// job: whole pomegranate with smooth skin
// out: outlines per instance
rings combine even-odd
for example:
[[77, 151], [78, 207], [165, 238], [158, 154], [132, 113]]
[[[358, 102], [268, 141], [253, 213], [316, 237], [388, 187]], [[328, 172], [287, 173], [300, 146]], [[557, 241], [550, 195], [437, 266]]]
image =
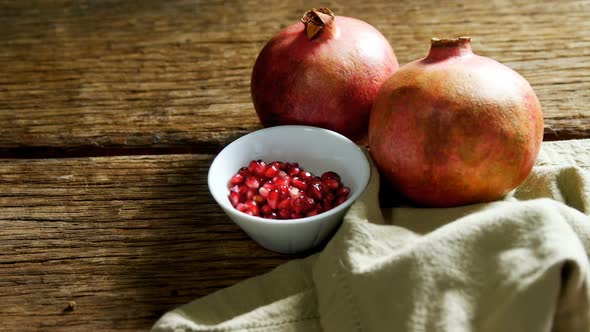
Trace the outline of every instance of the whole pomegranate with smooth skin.
[[265, 127], [279, 125], [298, 124], [315, 126], [333, 130], [340, 133], [361, 145], [366, 145], [369, 117], [373, 102], [381, 86], [399, 66], [391, 46], [381, 33], [369, 24], [351, 17], [335, 16], [327, 7], [307, 11], [300, 22], [290, 26], [276, 34], [264, 47], [257, 58], [252, 74], [251, 83], [252, 100], [258, 116]]
[[538, 99], [529, 83], [520, 75], [508, 67], [489, 58], [476, 55], [472, 52], [468, 36], [451, 39], [433, 39], [430, 51], [426, 57], [403, 66], [383, 85], [376, 99], [371, 115], [369, 129], [370, 153], [382, 175], [403, 194], [419, 205], [437, 207], [448, 207], [495, 200], [502, 197], [521, 183], [530, 172], [538, 154], [543, 136], [543, 116]]

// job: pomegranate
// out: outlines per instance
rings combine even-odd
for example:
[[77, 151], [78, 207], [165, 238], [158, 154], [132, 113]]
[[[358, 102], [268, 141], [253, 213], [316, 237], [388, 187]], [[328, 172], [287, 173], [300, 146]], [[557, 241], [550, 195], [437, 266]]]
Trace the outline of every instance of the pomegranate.
[[397, 60], [389, 43], [380, 32], [367, 23], [350, 17], [336, 16], [327, 8], [312, 9], [305, 13], [300, 22], [290, 26], [276, 34], [265, 46], [258, 56], [251, 76], [251, 93], [254, 106], [261, 123], [266, 127], [291, 124], [310, 125], [333, 130], [340, 133], [361, 145], [366, 145], [369, 116], [374, 99], [383, 83], [398, 67]]
[[537, 157], [543, 136], [543, 116], [540, 104], [530, 84], [520, 75], [506, 66], [486, 57], [476, 55], [472, 52], [469, 37], [446, 39], [432, 39], [430, 51], [425, 58], [406, 64], [390, 77], [382, 87], [376, 99], [371, 115], [369, 127], [370, 153], [382, 175], [406, 197], [423, 206], [446, 207], [496, 200], [511, 191], [527, 177]]
[[294, 219], [313, 216], [336, 207], [346, 201], [350, 193], [350, 189], [342, 184], [340, 176], [336, 173], [331, 171], [324, 172], [321, 176], [316, 176], [300, 167], [298, 163], [287, 163], [279, 161], [275, 161], [268, 164], [261, 160], [252, 160], [249, 165], [243, 167], [229, 179], [228, 187], [230, 191], [228, 198], [233, 207], [244, 213], [269, 219]]

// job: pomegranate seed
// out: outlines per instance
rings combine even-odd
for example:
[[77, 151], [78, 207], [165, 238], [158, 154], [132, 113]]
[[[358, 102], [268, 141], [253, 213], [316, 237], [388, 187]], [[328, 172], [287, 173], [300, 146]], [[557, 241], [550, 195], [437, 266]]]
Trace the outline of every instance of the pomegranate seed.
[[245, 197], [246, 197], [247, 200], [251, 200], [256, 195], [257, 191], [256, 189], [249, 189], [246, 193]]
[[253, 201], [259, 204], [261, 204], [267, 201], [266, 200], [262, 195], [257, 194], [252, 197], [252, 199]]
[[332, 171], [326, 171], [328, 172], [324, 172], [321, 176], [322, 181], [323, 180], [330, 179], [334, 179], [340, 182], [340, 176], [336, 173]]
[[233, 175], [230, 181], [230, 185], [237, 185], [242, 183], [244, 179], [244, 176], [238, 173], [234, 175]]
[[276, 181], [275, 182], [276, 185], [279, 186], [284, 184], [285, 185], [290, 185], [291, 183], [291, 177], [287, 176], [283, 176], [285, 177], [278, 177]]
[[332, 202], [336, 199], [336, 197], [333, 193], [329, 192], [330, 193], [325, 194], [324, 199], [325, 200]]
[[268, 180], [261, 186], [264, 187], [270, 190], [274, 190], [276, 187], [276, 185], [271, 181], [273, 180]]
[[281, 194], [282, 195], [284, 196], [289, 195], [291, 186], [284, 184], [280, 185], [277, 188]]
[[286, 197], [279, 202], [277, 206], [278, 209], [289, 209], [291, 206], [291, 199], [290, 197]]
[[244, 178], [250, 176], [251, 174], [249, 170], [248, 171], [248, 167], [244, 167], [240, 168], [240, 169], [237, 174], [239, 174], [243, 176]]
[[293, 209], [298, 212], [304, 212], [309, 211], [314, 208], [314, 206], [315, 202], [313, 198], [305, 196], [306, 195], [302, 195], [298, 197], [298, 198], [294, 200]]
[[296, 162], [291, 163], [287, 162], [285, 165], [285, 169], [288, 171], [292, 169], [293, 168], [299, 168], [299, 164]]
[[315, 210], [308, 211], [305, 215], [307, 216], [305, 217], [310, 217], [316, 215], [320, 213], [318, 210], [314, 209]]
[[339, 188], [340, 186], [340, 182], [337, 180], [332, 178], [328, 178], [322, 181], [322, 183], [328, 188], [332, 190], [335, 190]]
[[298, 197], [299, 197], [300, 192], [298, 188], [294, 187], [290, 187], [289, 191], [290, 197], [294, 199]]
[[267, 198], [268, 205], [274, 210], [275, 208], [276, 210], [280, 197], [280, 195], [278, 190], [274, 190], [270, 192]]
[[264, 175], [267, 169], [265, 161], [259, 160], [257, 162], [256, 160], [256, 165], [255, 169], [253, 173], [260, 176]]
[[313, 178], [313, 174], [307, 171], [302, 171], [304, 172], [300, 172], [299, 177], [305, 181], [311, 180]]
[[268, 188], [264, 186], [263, 186], [259, 188], [259, 195], [264, 198], [266, 199], [268, 196], [271, 190]]
[[257, 166], [257, 161], [253, 160], [252, 160], [247, 167], [247, 171], [248, 170], [250, 174], [254, 174]]
[[230, 191], [239, 193], [240, 194], [245, 194], [248, 190], [248, 188], [246, 186], [242, 185], [237, 185], [231, 188], [230, 187]]
[[305, 202], [304, 200], [305, 207], [305, 211], [309, 211], [313, 209], [314, 208], [315, 200], [313, 198], [309, 197], [305, 197]]
[[267, 219], [278, 219], [278, 217], [277, 213], [273, 212], [269, 212], [271, 213], [264, 214], [263, 217]]
[[307, 190], [308, 186], [307, 182], [304, 181], [298, 177], [293, 177], [292, 180], [292, 185], [297, 188], [304, 191]]
[[286, 209], [279, 209], [277, 213], [278, 217], [282, 219], [289, 219], [290, 215], [290, 211]]
[[236, 207], [241, 200], [240, 198], [240, 194], [236, 192], [232, 191], [231, 193], [230, 191], [229, 199], [233, 207]]
[[289, 169], [287, 174], [290, 176], [297, 176], [301, 171], [302, 170], [298, 167], [293, 167]]
[[340, 176], [332, 171], [325, 171], [321, 177], [303, 169], [295, 162], [288, 162], [274, 161], [268, 164], [261, 160], [253, 160], [246, 166], [241, 168], [232, 176], [228, 182], [229, 193], [228, 197], [231, 204], [238, 210], [249, 215], [260, 216], [270, 219], [280, 219], [299, 218], [316, 215], [345, 202], [350, 194], [350, 189], [342, 184]]
[[273, 178], [273, 177], [278, 175], [279, 171], [279, 168], [275, 165], [271, 165], [269, 166], [268, 166], [264, 174], [265, 177], [269, 178]]
[[277, 165], [278, 168], [282, 170], [286, 169], [286, 163], [279, 161], [274, 161], [270, 163], [273, 164]]
[[260, 206], [260, 214], [264, 216], [269, 215], [267, 214], [273, 213], [273, 208], [272, 208], [267, 204], [265, 204]]
[[323, 187], [321, 183], [317, 183], [317, 182], [312, 184], [310, 192], [312, 197], [316, 199], [321, 200], [323, 197]]
[[256, 202], [252, 200], [249, 200], [244, 203], [252, 213], [253, 215], [258, 216], [259, 214], [259, 208], [257, 203]]
[[252, 176], [247, 178], [246, 177], [245, 184], [246, 186], [251, 189], [258, 189], [260, 185], [260, 183], [258, 179]]
[[345, 186], [341, 186], [337, 191], [337, 196], [341, 196], [348, 197], [348, 196], [350, 193], [350, 188]]
[[236, 206], [236, 209], [242, 212], [246, 211], [247, 209], [248, 211], [248, 206], [246, 204], [242, 203], [238, 203]]

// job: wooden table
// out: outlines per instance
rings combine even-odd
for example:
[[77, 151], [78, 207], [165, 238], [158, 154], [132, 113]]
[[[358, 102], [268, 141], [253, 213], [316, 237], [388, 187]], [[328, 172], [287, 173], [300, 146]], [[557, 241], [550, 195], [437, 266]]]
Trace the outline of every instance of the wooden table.
[[[211, 159], [229, 141], [260, 127], [250, 99], [249, 88], [251, 68], [261, 47], [278, 30], [297, 21], [304, 11], [319, 4], [311, 1], [231, 1], [209, 0], [181, 1], [130, 0], [56, 1], [2, 1], [0, 10], [0, 331], [146, 331], [162, 313], [176, 306], [271, 269], [293, 257], [276, 254], [258, 247], [220, 211], [207, 191], [206, 176]], [[545, 139], [550, 140], [590, 137], [590, 1], [554, 1], [550, 4], [532, 1], [400, 1], [366, 0], [326, 2], [337, 15], [354, 16], [376, 26], [391, 41], [401, 65], [426, 55], [431, 37], [471, 35], [474, 52], [499, 60], [517, 70], [532, 83], [545, 110]]]

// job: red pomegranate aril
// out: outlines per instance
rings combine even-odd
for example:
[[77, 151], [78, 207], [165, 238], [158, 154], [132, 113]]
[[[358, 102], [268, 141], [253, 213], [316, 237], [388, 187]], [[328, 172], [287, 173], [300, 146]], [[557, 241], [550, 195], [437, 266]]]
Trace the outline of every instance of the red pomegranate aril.
[[332, 171], [326, 171], [328, 172], [324, 172], [321, 176], [322, 181], [323, 180], [330, 179], [334, 179], [338, 181], [340, 181], [341, 180], [339, 175], [336, 173]]
[[262, 198], [267, 198], [271, 190], [268, 188], [263, 186], [259, 188], [259, 192], [260, 196], [264, 197]]
[[250, 174], [254, 174], [257, 166], [257, 161], [253, 160], [252, 160], [247, 167], [247, 169]]
[[230, 188], [230, 191], [235, 192], [237, 192], [239, 194], [245, 194], [248, 190], [248, 188], [244, 185], [237, 185]]
[[277, 186], [283, 185], [290, 185], [292, 180], [291, 177], [287, 176], [283, 176], [285, 177], [277, 177], [275, 181], [274, 181]]
[[314, 183], [313, 183], [310, 190], [311, 196], [315, 198], [316, 199], [321, 200], [323, 197], [323, 187], [321, 183], [316, 183], [318, 182]]
[[290, 187], [289, 191], [289, 195], [290, 195], [292, 199], [298, 198], [300, 194], [300, 190], [298, 188], [294, 187]]
[[278, 209], [290, 209], [291, 205], [291, 199], [290, 197], [286, 197], [279, 202], [277, 206]]
[[250, 176], [251, 174], [251, 173], [248, 168], [248, 167], [243, 166], [245, 167], [241, 167], [237, 174], [239, 174], [245, 178], [246, 177]]
[[232, 185], [236, 185], [241, 184], [244, 180], [244, 176], [238, 173], [234, 175], [233, 175], [230, 181], [231, 186]]
[[246, 186], [251, 189], [258, 189], [260, 185], [260, 183], [258, 179], [252, 176], [246, 178], [245, 183]]
[[267, 169], [266, 164], [264, 161], [259, 160], [256, 162], [256, 166], [254, 172], [256, 175], [263, 176], [265, 173]]
[[330, 201], [335, 201], [336, 197], [332, 192], [328, 192], [330, 193], [325, 194], [324, 199]]
[[236, 192], [232, 191], [231, 193], [230, 191], [229, 198], [230, 202], [234, 208], [235, 207], [241, 202], [240, 194]]
[[236, 205], [236, 209], [242, 212], [246, 211], [247, 209], [248, 211], [248, 207], [245, 203], [241, 203], [241, 202]]
[[265, 204], [260, 206], [260, 214], [264, 216], [268, 215], [269, 214], [273, 213], [273, 208], [272, 208], [267, 204]]
[[311, 197], [305, 197], [305, 202], [307, 207], [306, 210], [310, 210], [314, 208], [315, 202], [315, 200]]
[[299, 177], [305, 181], [308, 181], [314, 177], [310, 172], [306, 171], [302, 171], [301, 173], [300, 171]]
[[249, 189], [246, 193], [245, 197], [246, 197], [247, 200], [251, 200], [256, 195], [257, 191], [256, 189]]
[[277, 213], [273, 212], [269, 212], [271, 213], [267, 213], [263, 215], [264, 218], [269, 219], [278, 219], [278, 217]]
[[296, 162], [288, 162], [286, 163], [285, 164], [285, 168], [288, 172], [289, 171], [293, 168], [299, 168], [299, 164]]
[[290, 170], [289, 168], [288, 175], [294, 177], [292, 176], [297, 176], [301, 171], [302, 170], [298, 167], [292, 167]]
[[322, 181], [322, 183], [328, 188], [332, 190], [335, 190], [339, 188], [340, 186], [340, 181], [332, 178], [328, 178]]
[[350, 193], [350, 188], [345, 186], [341, 186], [343, 187], [338, 188], [336, 195], [340, 197], [341, 196], [348, 197], [348, 196]]
[[249, 209], [252, 213], [253, 215], [258, 216], [259, 214], [259, 209], [258, 205], [255, 201], [251, 200], [247, 201], [245, 202], [247, 203], [244, 203]]
[[267, 198], [268, 205], [274, 210], [275, 209], [276, 209], [279, 202], [280, 196], [280, 194], [278, 190], [274, 190], [270, 192]]
[[286, 209], [279, 209], [277, 213], [278, 217], [282, 219], [289, 219], [290, 217], [290, 210]]
[[286, 163], [278, 161], [274, 161], [268, 164], [261, 160], [253, 160], [245, 167], [240, 168], [237, 173], [233, 175], [228, 184], [230, 191], [228, 197], [232, 206], [244, 213], [270, 219], [290, 219], [316, 215], [330, 209], [346, 200], [350, 192], [350, 188], [346, 187], [341, 184], [339, 175], [332, 171], [324, 172], [321, 177], [304, 170], [296, 163]]
[[257, 194], [252, 197], [252, 200], [259, 204], [262, 204], [266, 202], [266, 199], [259, 194]]
[[271, 165], [266, 168], [266, 170], [264, 176], [268, 178], [273, 178], [273, 177], [278, 175], [280, 169], [275, 165]]
[[314, 210], [309, 211], [305, 214], [307, 218], [308, 217], [314, 216], [320, 213], [318, 210], [314, 209]]
[[291, 182], [293, 186], [299, 189], [304, 191], [307, 190], [308, 186], [307, 182], [304, 181], [298, 177], [293, 177]]

